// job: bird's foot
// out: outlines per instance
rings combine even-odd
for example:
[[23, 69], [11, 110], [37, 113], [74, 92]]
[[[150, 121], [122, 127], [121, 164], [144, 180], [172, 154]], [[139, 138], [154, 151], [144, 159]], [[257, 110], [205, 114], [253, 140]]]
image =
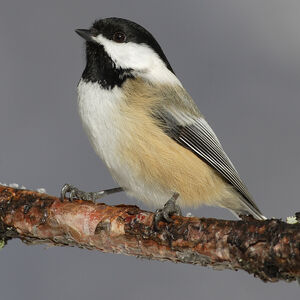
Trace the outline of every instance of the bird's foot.
[[[80, 190], [74, 186], [69, 184], [64, 184], [61, 190], [61, 196], [60, 198], [62, 202], [63, 202], [67, 194], [69, 194], [69, 197], [66, 197], [70, 200], [68, 201], [72, 201], [75, 199], [86, 200], [90, 201], [95, 202], [96, 199], [100, 198], [99, 191], [98, 193], [90, 192], [85, 192]], [[103, 193], [104, 195], [104, 190]]]
[[80, 190], [74, 186], [69, 184], [66, 184], [62, 187], [61, 192], [61, 196], [60, 198], [62, 203], [65, 198], [67, 193], [70, 196], [68, 197], [69, 201], [73, 201], [75, 199], [85, 200], [94, 202], [98, 199], [102, 198], [103, 196], [123, 191], [124, 189], [121, 187], [103, 190], [96, 192], [85, 192]]
[[173, 215], [177, 215], [181, 216], [182, 214], [180, 207], [176, 204], [176, 200], [178, 199], [179, 195], [178, 193], [174, 193], [172, 197], [167, 201], [162, 209], [158, 209], [155, 211], [154, 218], [154, 226], [157, 230], [159, 221], [163, 221], [172, 222], [171, 216]]

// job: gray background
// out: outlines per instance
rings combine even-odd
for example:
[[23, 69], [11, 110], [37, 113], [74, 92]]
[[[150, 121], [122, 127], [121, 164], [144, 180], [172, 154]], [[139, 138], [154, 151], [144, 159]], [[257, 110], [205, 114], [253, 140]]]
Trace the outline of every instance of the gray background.
[[[255, 198], [258, 205], [267, 216], [287, 217], [299, 209], [300, 98], [300, 44], [299, 25], [300, 3], [296, 0], [183, 0], [157, 0], [81, 1], [1, 0], [0, 21], [0, 99], [1, 103], [0, 116], [0, 182], [16, 182], [30, 188], [45, 187], [48, 193], [57, 195], [62, 184], [68, 182], [87, 190], [111, 187], [115, 185], [103, 164], [94, 153], [82, 129], [76, 106], [76, 86], [84, 66], [83, 41], [73, 32], [74, 28], [86, 28], [97, 18], [116, 16], [132, 19], [148, 28], [159, 41], [176, 72], [211, 124]], [[12, 241], [0, 252], [0, 299], [20, 299], [175, 299], [299, 299], [299, 288], [296, 283], [266, 284], [242, 271], [216, 271], [206, 268], [143, 260], [121, 255], [106, 254], [71, 248], [46, 248], [42, 246], [27, 247], [18, 241]], [[191, 212], [198, 215], [232, 218], [231, 214], [219, 208], [202, 208]], [[137, 203], [123, 194], [104, 199], [110, 203]]]

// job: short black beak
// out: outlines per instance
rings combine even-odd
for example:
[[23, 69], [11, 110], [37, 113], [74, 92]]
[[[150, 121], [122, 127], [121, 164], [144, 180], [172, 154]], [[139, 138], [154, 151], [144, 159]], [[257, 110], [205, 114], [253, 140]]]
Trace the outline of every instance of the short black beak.
[[76, 29], [75, 32], [80, 36], [87, 41], [93, 41], [91, 31], [87, 29]]

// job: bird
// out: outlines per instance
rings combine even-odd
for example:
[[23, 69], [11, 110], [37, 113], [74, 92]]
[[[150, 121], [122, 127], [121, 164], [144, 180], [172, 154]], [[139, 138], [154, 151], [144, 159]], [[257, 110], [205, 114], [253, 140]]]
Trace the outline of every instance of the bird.
[[244, 215], [250, 215], [259, 220], [265, 219], [226, 153], [216, 135], [176, 75], [160, 45], [149, 31], [135, 22], [121, 18], [111, 17], [97, 20], [89, 29], [76, 29], [76, 33], [85, 40], [86, 52], [86, 65], [77, 87], [78, 97], [78, 111], [91, 144], [97, 154], [104, 162], [119, 187], [93, 192], [85, 192], [70, 184], [65, 184], [61, 190], [61, 201], [68, 195], [71, 202], [74, 198], [94, 201], [106, 195], [123, 191], [135, 198], [156, 208], [154, 220], [157, 225], [159, 221], [172, 222], [172, 215], [181, 215], [181, 207], [197, 207], [203, 205], [224, 207], [240, 218]]

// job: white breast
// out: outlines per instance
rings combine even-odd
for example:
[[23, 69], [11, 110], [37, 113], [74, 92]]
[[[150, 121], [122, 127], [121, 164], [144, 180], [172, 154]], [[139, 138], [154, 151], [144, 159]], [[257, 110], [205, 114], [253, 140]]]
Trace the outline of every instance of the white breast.
[[120, 133], [120, 127], [115, 125], [120, 121], [120, 113], [119, 109], [122, 96], [121, 88], [115, 87], [110, 90], [103, 89], [98, 83], [88, 83], [81, 80], [78, 86], [78, 104], [79, 114], [82, 120], [83, 126], [87, 133], [91, 143], [95, 151], [105, 162], [109, 168], [115, 169], [119, 163], [116, 151], [118, 145]]
[[102, 89], [98, 83], [87, 83], [81, 80], [78, 86], [78, 101], [79, 113], [84, 127], [88, 135], [90, 141], [95, 151], [102, 159], [106, 164], [115, 180], [131, 195], [139, 199], [158, 206], [162, 205], [171, 197], [172, 193], [166, 192], [155, 184], [146, 182], [139, 174], [134, 165], [130, 165], [126, 160], [121, 160], [122, 155], [119, 152], [123, 147], [122, 143], [126, 143], [128, 135], [127, 130], [125, 125], [132, 121], [120, 111], [121, 105], [121, 101], [124, 101], [122, 91], [117, 87], [111, 90]]

